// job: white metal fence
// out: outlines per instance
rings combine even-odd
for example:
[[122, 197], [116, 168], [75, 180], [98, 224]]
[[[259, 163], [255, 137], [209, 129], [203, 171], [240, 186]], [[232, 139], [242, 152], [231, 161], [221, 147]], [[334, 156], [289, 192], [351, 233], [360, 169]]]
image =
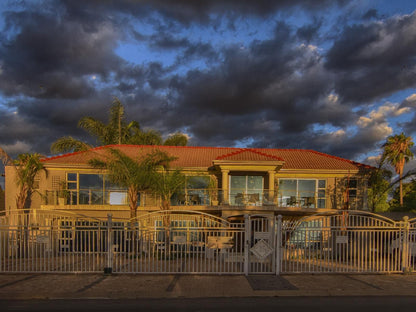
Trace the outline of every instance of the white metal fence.
[[409, 272], [416, 270], [416, 219], [398, 222], [375, 215], [356, 211], [339, 211], [311, 216], [291, 221], [281, 217], [259, 216], [246, 216], [237, 223], [231, 223], [223, 219], [203, 213], [188, 211], [162, 211], [148, 214], [132, 220], [113, 219], [110, 215], [104, 220], [68, 213], [40, 210], [31, 210], [0, 217], [0, 272], [85, 272], [197, 274], [270, 274], [293, 273], [366, 273]]
[[288, 273], [335, 273], [339, 272], [354, 273], [369, 273], [410, 272], [416, 269], [416, 231], [415, 220], [404, 219], [404, 221], [398, 222], [378, 216], [357, 211], [351, 212], [345, 211], [307, 217], [291, 224], [286, 224], [283, 229], [283, 238], [281, 242], [281, 272]]

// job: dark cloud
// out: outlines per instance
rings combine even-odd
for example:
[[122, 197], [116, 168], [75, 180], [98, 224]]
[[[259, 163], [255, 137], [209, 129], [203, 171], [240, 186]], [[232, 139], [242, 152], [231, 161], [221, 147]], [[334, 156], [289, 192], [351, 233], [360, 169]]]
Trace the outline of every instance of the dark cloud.
[[378, 11], [375, 9], [370, 9], [363, 15], [363, 19], [375, 19], [379, 17]]
[[208, 23], [212, 22], [212, 14], [225, 14], [232, 20], [233, 16], [250, 15], [266, 16], [271, 15], [278, 10], [301, 8], [312, 11], [321, 10], [326, 7], [342, 6], [349, 2], [346, 0], [277, 0], [273, 1], [267, 0], [260, 0], [256, 1], [248, 0], [217, 0], [203, 1], [181, 0], [172, 1], [170, 0], [144, 0], [139, 3], [134, 0], [117, 0], [119, 1], [105, 0], [98, 1], [92, 0], [75, 1], [71, 0], [63, 0], [68, 11], [75, 16], [87, 16], [90, 11], [117, 11], [143, 18], [149, 18], [155, 11], [164, 17], [183, 24], [189, 24], [193, 22], [204, 23]]
[[320, 20], [315, 19], [313, 23], [303, 26], [298, 28], [296, 33], [300, 40], [305, 41], [309, 43], [310, 42], [318, 37], [319, 37], [319, 30], [321, 27], [323, 22]]
[[98, 29], [86, 29], [84, 25], [71, 21], [62, 21], [61, 17], [47, 13], [27, 12], [7, 13], [6, 19], [9, 26], [13, 25], [21, 31], [11, 38], [7, 38], [5, 32], [1, 39], [2, 45], [0, 49], [0, 54], [2, 73], [0, 77], [0, 88], [5, 95], [26, 95], [37, 98], [79, 98], [91, 95], [94, 91], [88, 76], [93, 75], [99, 76], [104, 80], [108, 78], [111, 70], [115, 70], [122, 61], [113, 53], [117, 43], [117, 33], [111, 24], [103, 23]]
[[[79, 1], [65, 0], [29, 6], [24, 10], [6, 12], [5, 28], [0, 37], [0, 91], [4, 98], [0, 105], [0, 144], [12, 153], [31, 151], [48, 153], [50, 144], [59, 137], [69, 135], [85, 140], [91, 140], [76, 124], [82, 116], [92, 116], [106, 122], [113, 95], [119, 97], [125, 105], [127, 118], [139, 121], [142, 127], [160, 130], [164, 135], [181, 130], [190, 134], [192, 145], [309, 148], [353, 159], [373, 148], [390, 132], [385, 118], [360, 121], [359, 117], [369, 113], [365, 105], [372, 100], [415, 85], [414, 65], [416, 44], [413, 30], [416, 24], [414, 14], [378, 20], [378, 11], [356, 14], [366, 21], [355, 18], [356, 24], [346, 27], [346, 21], [336, 24], [338, 30], [335, 34], [323, 12], [349, 1], [265, 0], [164, 1], [160, 0], [144, 1]], [[124, 42], [138, 44], [140, 53], [156, 53], [133, 64], [117, 55], [117, 47]], [[309, 16], [307, 21], [300, 26], [285, 19], [298, 11]], [[247, 23], [250, 33], [245, 39], [236, 25], [247, 17], [252, 20]], [[268, 20], [266, 34], [254, 27], [259, 20]], [[221, 44], [205, 37], [205, 31], [223, 37]], [[414, 107], [410, 98], [402, 103], [402, 107]], [[415, 131], [414, 122], [403, 125], [410, 131]], [[170, 62], [163, 62], [164, 53], [169, 53]], [[233, 35], [240, 36], [242, 42], [233, 39]], [[315, 45], [331, 46], [328, 50]]]
[[379, 21], [368, 24], [359, 24], [348, 27], [342, 32], [339, 39], [335, 41], [332, 47], [327, 54], [326, 68], [336, 73], [338, 77], [335, 86], [336, 90], [345, 100], [361, 102], [373, 100], [392, 93], [396, 91], [405, 89], [415, 85], [416, 81], [416, 38], [414, 31], [416, 24], [416, 13], [409, 15], [395, 16], [383, 21]]
[[[178, 95], [176, 110], [183, 113], [188, 120], [183, 118], [175, 119], [175, 126], [185, 126], [201, 140], [224, 145], [233, 137], [241, 139], [250, 137], [265, 145], [273, 144], [263, 138], [274, 140], [278, 137], [287, 138], [286, 145], [292, 142], [291, 134], [303, 135], [314, 124], [344, 125], [353, 118], [348, 107], [327, 100], [326, 96], [331, 89], [331, 75], [323, 69], [321, 57], [313, 46], [301, 45], [295, 40], [295, 35], [285, 23], [277, 23], [274, 37], [269, 40], [253, 42], [251, 46], [245, 49], [235, 46], [224, 51], [224, 61], [218, 66], [213, 66], [209, 70], [188, 72], [187, 76], [173, 78], [171, 86]], [[266, 127], [258, 127], [259, 123], [274, 126]], [[225, 122], [223, 126], [218, 125], [217, 121]], [[208, 127], [211, 120], [213, 127]]]

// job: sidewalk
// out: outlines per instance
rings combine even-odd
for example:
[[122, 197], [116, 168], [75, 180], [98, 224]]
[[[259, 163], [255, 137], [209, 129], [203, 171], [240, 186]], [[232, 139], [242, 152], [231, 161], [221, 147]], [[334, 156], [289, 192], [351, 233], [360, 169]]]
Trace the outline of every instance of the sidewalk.
[[118, 275], [88, 274], [1, 274], [0, 279], [0, 299], [112, 299], [165, 298], [232, 297], [283, 296], [416, 296], [416, 275], [354, 275], [350, 274], [318, 275], [285, 275], [281, 276], [265, 275], [261, 276], [203, 275]]

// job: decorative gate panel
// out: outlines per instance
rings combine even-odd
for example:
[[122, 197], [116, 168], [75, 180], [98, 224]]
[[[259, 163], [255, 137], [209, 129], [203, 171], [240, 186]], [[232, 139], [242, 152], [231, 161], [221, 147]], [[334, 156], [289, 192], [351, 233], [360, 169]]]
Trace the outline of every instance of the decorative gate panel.
[[275, 273], [276, 271], [275, 234], [276, 236], [275, 225], [276, 225], [274, 217], [260, 216], [250, 216], [249, 221], [248, 242], [249, 244], [247, 252], [248, 262], [248, 273], [253, 274], [268, 274]]

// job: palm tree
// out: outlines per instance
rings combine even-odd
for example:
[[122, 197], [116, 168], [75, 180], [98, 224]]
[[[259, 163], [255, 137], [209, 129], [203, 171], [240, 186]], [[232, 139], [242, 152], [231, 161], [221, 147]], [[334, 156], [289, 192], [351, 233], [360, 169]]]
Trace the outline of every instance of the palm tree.
[[370, 171], [368, 178], [368, 204], [371, 212], [382, 211], [386, 210], [388, 207], [387, 199], [388, 193], [397, 181], [393, 182], [389, 182], [392, 176], [392, 172], [384, 168], [386, 159], [384, 153], [378, 162], [376, 167]]
[[[165, 163], [153, 176], [153, 181], [151, 187], [151, 189], [155, 195], [160, 196], [161, 200], [161, 211], [167, 212], [170, 210], [171, 200], [172, 196], [183, 188], [185, 184], [185, 175], [178, 169], [173, 170], [169, 170], [169, 163]], [[170, 249], [170, 227], [171, 221], [169, 213], [164, 213], [162, 216], [162, 220], [164, 229], [164, 240], [165, 252], [169, 255], [171, 250]]]
[[386, 142], [383, 146], [384, 150], [384, 156], [387, 160], [395, 169], [395, 172], [399, 175], [400, 201], [400, 206], [403, 206], [403, 188], [402, 183], [403, 175], [403, 171], [405, 163], [409, 161], [414, 156], [410, 149], [414, 144], [411, 137], [406, 137], [403, 131], [400, 135], [396, 135], [388, 137]]
[[84, 117], [80, 119], [78, 126], [82, 128], [88, 132], [97, 139], [97, 143], [100, 145], [121, 144], [128, 144], [128, 141], [131, 135], [131, 130], [139, 131], [140, 129], [139, 125], [137, 121], [133, 121], [128, 124], [124, 121], [124, 108], [122, 104], [119, 99], [115, 97], [113, 101], [113, 104], [110, 110], [109, 122], [106, 124], [92, 117]]
[[[141, 130], [137, 121], [133, 121], [128, 124], [125, 123], [124, 118], [124, 108], [119, 99], [115, 97], [111, 109], [108, 123], [106, 124], [92, 117], [88, 116], [81, 118], [78, 123], [79, 127], [87, 131], [91, 136], [95, 137], [98, 144], [100, 145], [121, 144], [126, 144], [132, 132], [138, 133]], [[74, 151], [83, 151], [91, 148], [92, 146], [86, 143], [70, 137], [63, 137], [55, 141], [51, 146], [51, 151], [54, 153]]]
[[[0, 147], [0, 157], [3, 161], [3, 165], [10, 165], [14, 167], [16, 174], [16, 181], [18, 189], [16, 197], [16, 207], [18, 212], [26, 213], [24, 209], [28, 206], [35, 188], [35, 178], [38, 173], [43, 170], [46, 171], [40, 159], [41, 159], [42, 155], [35, 153], [34, 154], [26, 153], [18, 155], [17, 159], [12, 160], [4, 150]], [[24, 235], [19, 231], [16, 238], [19, 240], [23, 239], [23, 242], [18, 244], [17, 254], [21, 256], [26, 256], [27, 249], [23, 246], [27, 246], [29, 236], [27, 225], [28, 225], [24, 217], [23, 219], [19, 218], [19, 222], [23, 222]]]
[[188, 137], [185, 135], [181, 133], [177, 133], [170, 135], [165, 141], [163, 144], [167, 146], [186, 146], [188, 142]]
[[18, 187], [18, 191], [16, 197], [16, 208], [22, 210], [26, 207], [27, 202], [30, 200], [35, 188], [35, 177], [40, 171], [45, 170], [44, 166], [40, 160], [42, 155], [35, 153], [34, 154], [26, 153], [18, 155], [17, 159], [13, 160], [10, 158], [4, 150], [0, 148], [0, 157], [5, 165], [12, 165], [16, 172], [16, 182]]
[[151, 186], [151, 190], [157, 195], [161, 197], [161, 210], [167, 211], [170, 210], [170, 201], [173, 195], [183, 188], [185, 183], [185, 175], [181, 173], [180, 169], [168, 170], [167, 165], [160, 169], [162, 170], [157, 171], [154, 176], [154, 180]]
[[[111, 109], [108, 123], [106, 124], [90, 116], [81, 118], [77, 125], [87, 131], [91, 136], [95, 137], [98, 145], [124, 144], [147, 145], [162, 145], [163, 141], [160, 133], [154, 130], [143, 131], [137, 121], [125, 122], [124, 107], [119, 99], [115, 97]], [[91, 145], [68, 136], [60, 138], [51, 145], [51, 152], [56, 153], [75, 151], [83, 151], [92, 148]], [[183, 146], [187, 144], [187, 136], [179, 133], [168, 138], [163, 145], [181, 145]]]
[[158, 168], [174, 159], [166, 154], [166, 153], [156, 150], [146, 155], [138, 155], [137, 159], [134, 159], [126, 155], [117, 149], [109, 149], [110, 154], [107, 161], [105, 161], [98, 159], [91, 159], [90, 164], [95, 168], [108, 169], [108, 176], [111, 182], [123, 188], [127, 188], [131, 220], [132, 219], [137, 217], [137, 206], [139, 198], [139, 193], [152, 189], [152, 184], [155, 180], [154, 177]]

